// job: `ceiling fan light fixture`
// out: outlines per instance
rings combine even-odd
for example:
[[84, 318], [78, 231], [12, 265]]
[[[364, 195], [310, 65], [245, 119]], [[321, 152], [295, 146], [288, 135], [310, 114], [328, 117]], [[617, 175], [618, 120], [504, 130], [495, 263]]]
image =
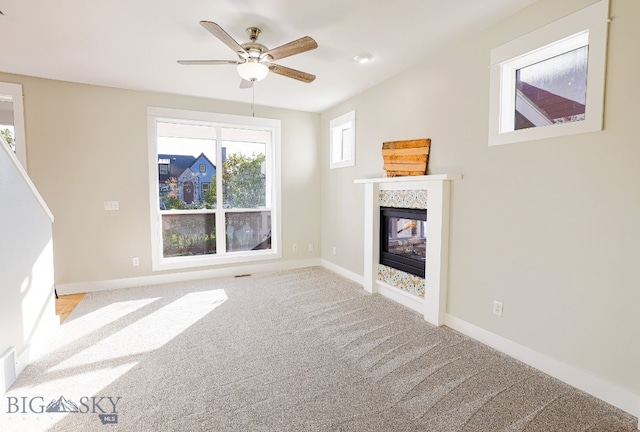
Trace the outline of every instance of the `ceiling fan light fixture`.
[[373, 55], [369, 53], [360, 53], [353, 58], [354, 61], [360, 64], [364, 64], [369, 62], [373, 59]]
[[259, 81], [265, 78], [268, 74], [269, 70], [267, 66], [261, 63], [254, 59], [249, 59], [247, 62], [241, 63], [237, 65], [237, 71], [240, 76], [245, 80], [250, 81]]

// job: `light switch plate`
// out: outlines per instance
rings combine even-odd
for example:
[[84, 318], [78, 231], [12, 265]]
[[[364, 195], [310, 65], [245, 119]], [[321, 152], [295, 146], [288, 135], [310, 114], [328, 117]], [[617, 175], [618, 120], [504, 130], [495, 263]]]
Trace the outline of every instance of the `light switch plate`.
[[112, 211], [119, 210], [119, 202], [117, 201], [105, 201], [104, 204], [104, 210], [107, 211]]

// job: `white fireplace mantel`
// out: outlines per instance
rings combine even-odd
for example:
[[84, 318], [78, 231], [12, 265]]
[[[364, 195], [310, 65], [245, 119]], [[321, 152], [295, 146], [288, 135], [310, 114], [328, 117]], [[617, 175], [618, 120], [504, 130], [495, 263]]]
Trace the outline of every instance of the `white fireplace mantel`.
[[[443, 325], [446, 308], [448, 257], [449, 221], [450, 181], [463, 179], [461, 174], [440, 174], [438, 175], [412, 176], [403, 176], [384, 178], [358, 179], [353, 182], [365, 185], [364, 208], [364, 289], [371, 293], [379, 293], [423, 314], [426, 321], [438, 326]], [[380, 217], [379, 194], [381, 190], [427, 190], [427, 210], [428, 214], [426, 226], [427, 233], [425, 279], [425, 298], [412, 295], [378, 280]]]

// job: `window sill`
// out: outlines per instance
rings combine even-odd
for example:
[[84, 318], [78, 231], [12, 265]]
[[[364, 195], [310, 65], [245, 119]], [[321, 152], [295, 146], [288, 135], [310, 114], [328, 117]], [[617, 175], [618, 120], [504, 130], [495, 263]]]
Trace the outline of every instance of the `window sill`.
[[282, 258], [282, 254], [274, 250], [265, 250], [261, 251], [250, 251], [228, 252], [223, 255], [211, 255], [191, 256], [167, 258], [163, 258], [152, 265], [152, 271], [175, 270], [202, 267], [245, 263], [259, 261], [278, 259]]

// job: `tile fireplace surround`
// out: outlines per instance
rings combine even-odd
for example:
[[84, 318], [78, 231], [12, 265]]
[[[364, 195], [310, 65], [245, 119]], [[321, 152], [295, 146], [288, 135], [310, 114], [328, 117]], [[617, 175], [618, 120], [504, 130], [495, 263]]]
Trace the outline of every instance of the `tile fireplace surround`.
[[[371, 293], [378, 293], [394, 300], [424, 315], [425, 320], [437, 326], [443, 325], [446, 308], [448, 247], [449, 233], [449, 209], [450, 181], [462, 179], [462, 175], [456, 174], [431, 175], [364, 179], [355, 180], [355, 184], [364, 184], [364, 289]], [[381, 191], [383, 197], [393, 196], [400, 197], [392, 207], [417, 207], [411, 203], [403, 203], [402, 197], [409, 197], [408, 201], [419, 201], [418, 208], [425, 208], [421, 203], [426, 192], [427, 221], [426, 226], [427, 235], [424, 297], [414, 295], [378, 279], [380, 232], [380, 201]], [[384, 191], [397, 191], [397, 194], [389, 194]]]

